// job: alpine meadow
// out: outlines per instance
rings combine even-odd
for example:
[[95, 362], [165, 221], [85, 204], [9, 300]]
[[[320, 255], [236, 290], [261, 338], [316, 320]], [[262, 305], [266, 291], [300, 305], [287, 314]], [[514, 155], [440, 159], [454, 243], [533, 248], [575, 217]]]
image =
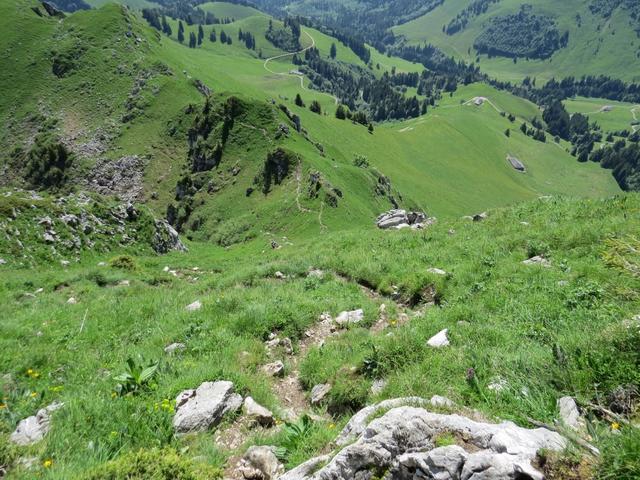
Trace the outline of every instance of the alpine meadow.
[[640, 3], [634, 0], [140, 0], [2, 0], [0, 12], [0, 479], [76, 480], [640, 480]]

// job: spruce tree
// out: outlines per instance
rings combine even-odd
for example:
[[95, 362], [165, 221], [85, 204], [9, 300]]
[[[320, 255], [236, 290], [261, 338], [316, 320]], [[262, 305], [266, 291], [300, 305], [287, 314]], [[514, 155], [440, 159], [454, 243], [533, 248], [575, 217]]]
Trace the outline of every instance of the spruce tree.
[[178, 35], [177, 37], [179, 42], [182, 43], [183, 43], [185, 38], [184, 35], [184, 27], [182, 21], [179, 21], [178, 30]]
[[209, 37], [211, 42], [214, 43], [217, 41], [216, 31], [214, 27], [211, 32]]
[[336, 111], [336, 115], [335, 113], [336, 118], [342, 120], [346, 119], [346, 114], [344, 106], [341, 104], [337, 107]]
[[199, 46], [201, 45], [204, 37], [204, 31], [202, 25], [199, 25], [198, 29], [197, 44]]
[[222, 31], [221, 29], [220, 36], [220, 40], [223, 44], [227, 43], [227, 36], [223, 29]]
[[335, 59], [337, 55], [337, 48], [335, 44], [336, 43], [332, 43], [330, 51], [330, 57], [333, 59]]
[[197, 39], [195, 34], [194, 32], [190, 32], [189, 45], [190, 48], [196, 48], [197, 43]]
[[297, 93], [295, 99], [295, 104], [299, 107], [304, 107], [305, 105], [299, 93]]

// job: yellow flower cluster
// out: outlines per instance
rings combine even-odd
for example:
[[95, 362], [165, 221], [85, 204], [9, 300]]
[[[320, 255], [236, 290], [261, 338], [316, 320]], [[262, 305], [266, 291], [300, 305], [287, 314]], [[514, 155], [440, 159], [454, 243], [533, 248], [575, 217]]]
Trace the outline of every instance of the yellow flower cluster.
[[158, 403], [156, 402], [154, 405], [154, 410], [158, 411], [161, 410], [167, 412], [172, 413], [176, 412], [172, 401], [168, 399], [163, 399], [162, 402]]
[[613, 422], [611, 425], [612, 430], [619, 430], [620, 428], [620, 424], [617, 422]]
[[26, 375], [31, 378], [33, 379], [37, 379], [40, 377], [40, 373], [30, 368], [26, 371]]
[[53, 461], [52, 459], [48, 459], [43, 462], [43, 467], [45, 468], [49, 468], [53, 466]]

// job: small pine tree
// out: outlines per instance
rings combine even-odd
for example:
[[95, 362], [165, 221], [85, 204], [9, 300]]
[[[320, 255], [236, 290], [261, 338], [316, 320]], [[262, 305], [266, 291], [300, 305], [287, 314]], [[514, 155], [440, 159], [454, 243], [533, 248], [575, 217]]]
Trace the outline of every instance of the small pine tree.
[[299, 93], [297, 93], [295, 99], [295, 104], [299, 107], [305, 107], [305, 104]]
[[223, 29], [222, 31], [221, 29], [220, 36], [220, 40], [223, 44], [227, 43], [227, 36]]
[[199, 46], [201, 45], [204, 38], [204, 31], [202, 25], [199, 25], [198, 29], [197, 44]]
[[167, 36], [171, 36], [172, 34], [172, 30], [170, 26], [167, 21], [166, 16], [163, 15], [162, 18], [162, 30]]
[[183, 43], [185, 38], [184, 35], [184, 26], [182, 22], [183, 21], [179, 21], [178, 30], [178, 34], [177, 38], [180, 43]]
[[344, 106], [340, 104], [337, 108], [336, 110], [336, 114], [335, 115], [337, 119], [344, 120], [346, 119], [346, 114]]
[[212, 43], [215, 43], [217, 40], [216, 31], [214, 27], [211, 32], [209, 38]]
[[317, 100], [313, 100], [309, 108], [310, 108], [311, 111], [315, 113], [320, 114], [322, 113], [321, 105], [320, 104]]
[[373, 124], [371, 123], [369, 123], [368, 130], [369, 133], [372, 134], [373, 134], [374, 130]]
[[189, 43], [189, 47], [192, 48], [196, 48], [197, 44], [197, 40], [196, 36], [194, 32], [190, 32]]
[[505, 136], [510, 137], [510, 129], [506, 129], [505, 132]]
[[336, 43], [332, 43], [330, 50], [330, 57], [333, 59], [335, 59], [337, 55], [337, 48], [335, 44]]

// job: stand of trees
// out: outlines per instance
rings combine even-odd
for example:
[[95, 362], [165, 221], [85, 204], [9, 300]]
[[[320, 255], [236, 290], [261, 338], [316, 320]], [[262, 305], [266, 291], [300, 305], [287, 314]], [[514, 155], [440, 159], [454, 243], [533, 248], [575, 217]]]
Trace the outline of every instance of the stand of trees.
[[457, 14], [455, 18], [450, 21], [448, 25], [443, 26], [443, 31], [449, 35], [453, 35], [458, 32], [465, 29], [469, 21], [475, 17], [480, 15], [486, 12], [491, 4], [499, 2], [501, 0], [473, 0], [467, 7]]
[[478, 52], [485, 53], [491, 56], [502, 56], [514, 58], [522, 57], [529, 58], [548, 58], [556, 51], [566, 46], [568, 42], [568, 31], [561, 34], [552, 18], [547, 16], [533, 14], [523, 6], [519, 13], [492, 18], [487, 26], [474, 42], [474, 47]]
[[276, 28], [271, 20], [265, 36], [265, 38], [278, 48], [285, 51], [291, 52], [300, 50], [300, 44], [299, 39], [301, 31], [299, 19], [286, 18], [282, 28]]

